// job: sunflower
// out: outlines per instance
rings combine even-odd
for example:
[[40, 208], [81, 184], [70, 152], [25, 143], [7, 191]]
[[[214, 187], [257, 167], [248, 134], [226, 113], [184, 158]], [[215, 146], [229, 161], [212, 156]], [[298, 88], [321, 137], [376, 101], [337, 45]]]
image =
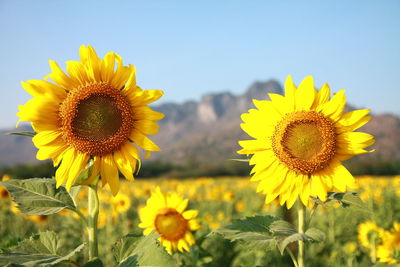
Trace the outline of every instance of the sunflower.
[[394, 263], [400, 263], [400, 224], [399, 222], [395, 222], [393, 228], [389, 231], [385, 231], [385, 232], [382, 237], [382, 243], [377, 249], [377, 258], [378, 256], [380, 262], [383, 262], [391, 264]]
[[160, 236], [159, 240], [170, 254], [174, 251], [178, 250], [182, 252], [185, 250], [190, 251], [190, 246], [196, 242], [191, 232], [200, 228], [198, 220], [194, 218], [198, 215], [198, 210], [186, 210], [188, 203], [188, 199], [184, 199], [179, 195], [175, 193], [163, 194], [158, 186], [147, 201], [146, 206], [140, 209], [139, 212], [141, 222], [138, 227], [144, 228], [144, 235], [148, 235], [155, 230]]
[[379, 242], [379, 238], [383, 237], [384, 231], [384, 230], [376, 225], [373, 221], [367, 221], [362, 223], [358, 226], [358, 239], [361, 245], [364, 247], [371, 249]]
[[[0, 185], [0, 199], [9, 199], [9, 195], [7, 190], [4, 186]], [[1, 181], [5, 181], [10, 180], [10, 176], [6, 175], [3, 175], [1, 179], [0, 180]]]
[[99, 58], [91, 46], [80, 46], [80, 61], [68, 61], [66, 66], [67, 74], [62, 71], [55, 61], [50, 60], [51, 73], [47, 77], [54, 81], [40, 80], [30, 80], [22, 83], [23, 88], [34, 97], [24, 105], [19, 106], [19, 121], [29, 121], [37, 134], [33, 138], [33, 142], [38, 149], [37, 160], [52, 159], [57, 169], [56, 174], [57, 188], [65, 183], [68, 190], [73, 186], [79, 174], [91, 161], [93, 165], [92, 171], [87, 183], [91, 182], [100, 174], [103, 185], [109, 184], [113, 195], [117, 195], [119, 188], [119, 171], [129, 180], [134, 180], [133, 174], [140, 163], [139, 153], [136, 146], [140, 147], [146, 151], [146, 157], [152, 151], [160, 151], [159, 147], [150, 140], [146, 135], [156, 134], [159, 127], [155, 122], [163, 118], [163, 114], [152, 110], [146, 105], [162, 97], [163, 92], [159, 90], [143, 90], [136, 85], [136, 76], [135, 67], [131, 65], [124, 66], [120, 56], [112, 52], [107, 53], [103, 59]]
[[352, 132], [368, 122], [370, 118], [368, 109], [356, 110], [343, 114], [346, 101], [343, 89], [330, 98], [330, 87], [325, 83], [319, 91], [315, 90], [312, 76], [305, 78], [297, 89], [289, 75], [285, 84], [285, 95], [269, 94], [270, 101], [253, 100], [256, 107], [243, 114], [241, 128], [255, 140], [238, 141], [243, 149], [239, 150], [239, 154], [253, 154], [250, 160], [250, 165], [255, 165], [251, 172], [253, 181], [260, 181], [257, 191], [266, 194], [266, 203], [272, 202], [275, 198], [279, 198], [280, 205], [286, 204], [288, 208], [292, 207], [298, 197], [307, 207], [310, 196], [317, 197], [323, 201], [327, 200], [327, 192], [333, 189], [343, 192], [354, 184], [354, 178], [340, 162], [356, 155], [371, 152], [363, 149], [375, 143], [372, 135], [360, 132]]
[[116, 215], [119, 214], [123, 213], [127, 211], [128, 211], [131, 206], [131, 200], [129, 196], [125, 194], [120, 193], [115, 197], [113, 198], [112, 203], [113, 210]]

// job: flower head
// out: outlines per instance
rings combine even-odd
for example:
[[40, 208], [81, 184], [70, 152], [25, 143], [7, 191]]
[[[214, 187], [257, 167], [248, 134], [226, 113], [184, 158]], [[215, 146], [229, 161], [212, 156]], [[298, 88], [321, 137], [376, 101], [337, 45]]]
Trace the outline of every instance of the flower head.
[[128, 211], [131, 206], [131, 200], [129, 196], [129, 195], [124, 194], [120, 193], [115, 197], [113, 198], [112, 203], [113, 210], [116, 214], [120, 214], [125, 212]]
[[358, 239], [361, 245], [366, 248], [372, 249], [377, 244], [384, 233], [384, 229], [381, 228], [377, 226], [374, 222], [370, 221], [368, 221], [361, 223], [358, 227]]
[[52, 71], [48, 76], [53, 82], [42, 80], [31, 80], [22, 83], [23, 88], [34, 97], [25, 104], [19, 107], [19, 121], [30, 121], [37, 134], [33, 138], [33, 142], [38, 149], [37, 160], [51, 159], [58, 168], [56, 172], [57, 188], [65, 183], [68, 190], [74, 184], [79, 174], [87, 165], [89, 160], [93, 160], [93, 168], [88, 184], [100, 174], [103, 186], [109, 184], [113, 195], [117, 195], [119, 188], [119, 171], [129, 180], [134, 180], [133, 174], [140, 163], [139, 153], [137, 147], [143, 148], [149, 156], [150, 151], [158, 151], [159, 147], [150, 140], [147, 135], [157, 134], [158, 126], [155, 122], [163, 118], [163, 114], [152, 110], [147, 105], [161, 97], [163, 92], [159, 90], [143, 90], [136, 85], [136, 74], [135, 67], [131, 65], [124, 66], [120, 56], [112, 52], [107, 53], [103, 59], [99, 58], [91, 46], [80, 46], [80, 61], [68, 61], [65, 74], [55, 62], [50, 60], [50, 66]]
[[141, 222], [138, 227], [144, 228], [144, 234], [147, 235], [154, 231], [160, 234], [160, 241], [162, 245], [166, 247], [167, 251], [170, 253], [177, 250], [183, 252], [184, 250], [189, 251], [190, 246], [196, 242], [191, 232], [200, 228], [198, 220], [194, 218], [198, 215], [198, 210], [186, 210], [188, 203], [188, 199], [184, 199], [179, 195], [175, 193], [163, 194], [158, 186], [147, 201], [146, 206], [139, 210]]
[[312, 76], [305, 78], [297, 89], [289, 75], [285, 84], [285, 95], [269, 94], [270, 101], [253, 100], [257, 109], [251, 109], [241, 117], [243, 121], [241, 128], [255, 140], [238, 141], [243, 148], [237, 153], [242, 154], [253, 154], [249, 164], [254, 166], [251, 172], [253, 181], [260, 181], [257, 191], [267, 195], [266, 204], [279, 197], [280, 205], [286, 204], [288, 208], [292, 207], [298, 196], [307, 207], [310, 196], [317, 197], [324, 201], [327, 197], [327, 192], [333, 189], [344, 192], [348, 186], [353, 186], [354, 178], [340, 162], [359, 154], [369, 153], [365, 148], [373, 144], [374, 140], [372, 135], [360, 132], [352, 132], [368, 122], [370, 118], [368, 109], [357, 110], [343, 114], [346, 101], [343, 89], [330, 98], [330, 87], [325, 83], [319, 91], [315, 90]]
[[400, 263], [400, 224], [399, 222], [395, 222], [393, 228], [389, 231], [385, 231], [385, 232], [382, 237], [382, 243], [377, 249], [377, 258], [378, 256], [380, 262], [384, 262], [392, 264], [393, 263]]

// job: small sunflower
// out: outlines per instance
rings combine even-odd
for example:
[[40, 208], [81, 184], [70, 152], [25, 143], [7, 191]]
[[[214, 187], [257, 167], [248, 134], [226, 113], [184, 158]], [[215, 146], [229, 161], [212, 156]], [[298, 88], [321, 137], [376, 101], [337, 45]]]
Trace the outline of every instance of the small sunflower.
[[66, 68], [68, 74], [64, 73], [54, 61], [49, 61], [52, 72], [48, 76], [53, 82], [42, 80], [31, 80], [22, 83], [23, 88], [34, 97], [24, 105], [19, 106], [19, 121], [30, 121], [37, 134], [33, 137], [33, 142], [38, 149], [37, 160], [52, 159], [57, 169], [56, 174], [57, 188], [65, 183], [68, 191], [75, 182], [79, 174], [87, 165], [90, 159], [93, 163], [93, 170], [87, 184], [100, 175], [103, 186], [108, 183], [114, 196], [119, 190], [119, 171], [129, 180], [134, 180], [133, 174], [140, 163], [140, 159], [137, 146], [147, 151], [146, 156], [152, 151], [160, 151], [159, 147], [146, 136], [157, 133], [159, 127], [155, 122], [163, 118], [163, 114], [152, 110], [147, 105], [160, 98], [164, 93], [159, 90], [143, 90], [136, 85], [136, 74], [135, 67], [131, 65], [124, 66], [120, 56], [112, 52], [107, 53], [103, 59], [99, 58], [91, 46], [80, 46], [80, 61], [68, 61]]
[[327, 192], [333, 189], [343, 192], [354, 184], [354, 178], [340, 162], [354, 156], [371, 152], [363, 149], [375, 143], [372, 135], [360, 132], [352, 132], [368, 122], [370, 118], [368, 109], [357, 110], [343, 114], [346, 102], [344, 90], [339, 91], [330, 100], [330, 87], [325, 83], [319, 91], [315, 90], [312, 76], [304, 78], [297, 89], [289, 75], [285, 84], [285, 95], [269, 94], [270, 101], [253, 100], [257, 109], [250, 109], [248, 113], [244, 113], [241, 117], [243, 121], [241, 128], [255, 140], [238, 141], [244, 149], [238, 150], [239, 154], [254, 154], [250, 161], [250, 165], [255, 165], [250, 174], [254, 174], [251, 181], [260, 181], [257, 191], [266, 194], [266, 204], [279, 197], [280, 206], [286, 202], [287, 207], [291, 208], [299, 196], [302, 202], [307, 206], [311, 195], [325, 201], [327, 197]]
[[400, 263], [400, 224], [399, 222], [395, 222], [393, 228], [389, 231], [387, 231], [383, 234], [382, 239], [382, 243], [377, 249], [377, 256], [380, 262], [383, 262], [391, 264], [396, 263]]
[[[4, 186], [0, 185], [0, 199], [5, 199], [3, 200], [9, 199], [9, 194], [7, 190]], [[0, 179], [0, 181], [5, 181], [10, 180], [10, 176], [6, 175], [2, 175], [4, 176]]]
[[158, 186], [147, 201], [146, 206], [140, 209], [139, 212], [141, 222], [138, 227], [144, 228], [144, 235], [149, 235], [154, 229], [160, 236], [160, 243], [167, 248], [165, 249], [170, 253], [177, 250], [181, 252], [185, 251], [190, 251], [190, 246], [196, 242], [191, 232], [200, 228], [198, 220], [194, 218], [198, 215], [198, 210], [186, 210], [188, 203], [188, 199], [184, 199], [179, 195], [175, 193], [166, 194], [164, 195]]
[[[358, 239], [360, 243], [363, 247], [371, 249], [377, 244], [384, 233], [384, 229], [381, 228], [377, 226], [374, 222], [370, 221], [368, 221], [361, 223], [358, 227]], [[372, 242], [376, 244], [374, 246]]]
[[120, 193], [115, 197], [113, 198], [112, 203], [113, 210], [115, 213], [116, 214], [120, 214], [125, 212], [128, 211], [131, 206], [131, 200], [129, 196], [125, 194]]

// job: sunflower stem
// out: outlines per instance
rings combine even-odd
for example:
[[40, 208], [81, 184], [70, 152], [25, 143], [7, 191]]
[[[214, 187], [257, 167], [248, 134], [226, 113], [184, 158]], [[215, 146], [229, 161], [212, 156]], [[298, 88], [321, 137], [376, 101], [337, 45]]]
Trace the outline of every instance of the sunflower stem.
[[88, 230], [89, 252], [89, 260], [92, 260], [98, 257], [98, 229], [97, 229], [99, 209], [99, 201], [97, 191], [97, 184], [95, 185], [88, 186], [88, 224], [87, 228]]
[[[302, 234], [306, 231], [304, 231], [305, 219], [305, 207], [301, 201], [299, 201], [298, 210], [298, 231], [301, 235]], [[303, 240], [299, 240], [298, 243], [298, 260], [297, 258], [298, 267], [305, 267], [304, 263], [305, 251], [305, 244]]]
[[292, 260], [293, 263], [295, 267], [298, 267], [298, 264], [295, 256], [292, 252], [288, 247], [286, 247], [286, 251], [287, 251], [289, 255]]

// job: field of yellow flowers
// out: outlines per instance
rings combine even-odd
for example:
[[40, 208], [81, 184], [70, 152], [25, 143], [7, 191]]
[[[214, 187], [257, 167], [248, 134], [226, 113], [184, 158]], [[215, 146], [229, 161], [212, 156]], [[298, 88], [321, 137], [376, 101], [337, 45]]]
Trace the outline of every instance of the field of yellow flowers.
[[[99, 216], [99, 241], [102, 245], [99, 252], [106, 266], [114, 266], [115, 262], [110, 249], [120, 236], [132, 233], [141, 233], [142, 229], [138, 227], [140, 221], [138, 213], [157, 186], [164, 192], [172, 192], [180, 194], [189, 199], [189, 208], [199, 210], [198, 218], [202, 228], [193, 233], [197, 244], [192, 246], [190, 252], [174, 252], [174, 259], [182, 266], [292, 266], [289, 256], [281, 257], [278, 251], [248, 250], [239, 242], [231, 242], [216, 234], [208, 234], [213, 230], [229, 224], [236, 219], [254, 215], [272, 214], [294, 222], [296, 216], [276, 203], [265, 205], [263, 196], [256, 193], [256, 184], [250, 182], [248, 178], [234, 177], [204, 177], [193, 179], [153, 179], [139, 180], [121, 186], [121, 191], [114, 199], [108, 190], [100, 190], [99, 195], [101, 206]], [[308, 251], [310, 266], [371, 266], [375, 264], [385, 266], [393, 262], [390, 256], [383, 258], [385, 254], [390, 255], [392, 247], [385, 246], [385, 236], [393, 232], [395, 223], [400, 221], [400, 176], [382, 177], [363, 176], [357, 178], [357, 192], [368, 208], [359, 209], [356, 204], [346, 208], [337, 208], [341, 204], [332, 202], [314, 208], [314, 212], [320, 216], [314, 216], [310, 223], [325, 232], [327, 241], [323, 244], [311, 244]], [[4, 249], [11, 248], [21, 240], [39, 231], [53, 230], [61, 235], [62, 246], [66, 251], [78, 245], [84, 233], [84, 227], [74, 213], [64, 210], [55, 215], [45, 216], [28, 216], [21, 214], [11, 201], [6, 190], [0, 186], [0, 248]], [[76, 193], [75, 200], [82, 207], [81, 212], [86, 215], [87, 187]], [[390, 244], [400, 246], [400, 236]], [[6, 175], [3, 180], [9, 179]]]

